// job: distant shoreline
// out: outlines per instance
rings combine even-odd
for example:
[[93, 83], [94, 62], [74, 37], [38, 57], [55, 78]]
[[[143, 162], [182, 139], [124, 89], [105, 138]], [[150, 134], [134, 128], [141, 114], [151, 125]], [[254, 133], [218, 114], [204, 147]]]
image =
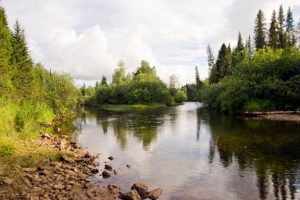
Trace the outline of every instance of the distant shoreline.
[[248, 112], [241, 114], [243, 115], [250, 118], [255, 119], [260, 119], [283, 122], [295, 122], [300, 123], [300, 112], [298, 111], [275, 111], [271, 112]]

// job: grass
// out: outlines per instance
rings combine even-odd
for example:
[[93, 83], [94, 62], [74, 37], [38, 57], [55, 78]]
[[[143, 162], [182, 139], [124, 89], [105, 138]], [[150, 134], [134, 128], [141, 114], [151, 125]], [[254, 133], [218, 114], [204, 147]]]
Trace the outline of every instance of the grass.
[[147, 105], [143, 104], [125, 105], [112, 104], [110, 105], [104, 105], [98, 106], [95, 108], [107, 111], [116, 112], [130, 112], [135, 111], [140, 112], [147, 111], [151, 111], [159, 109], [166, 108], [166, 106], [162, 104], [149, 104]]

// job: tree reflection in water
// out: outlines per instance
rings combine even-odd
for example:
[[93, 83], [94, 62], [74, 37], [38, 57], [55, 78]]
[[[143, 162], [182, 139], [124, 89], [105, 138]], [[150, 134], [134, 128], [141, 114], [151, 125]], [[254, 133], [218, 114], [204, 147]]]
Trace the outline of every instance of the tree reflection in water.
[[198, 113], [198, 117], [208, 122], [211, 132], [211, 138], [209, 150], [209, 156], [208, 160], [211, 164], [215, 158], [215, 151], [218, 152], [219, 158], [225, 169], [235, 161], [237, 162], [241, 171], [246, 168], [250, 168], [254, 170], [256, 174], [257, 184], [260, 200], [267, 199], [269, 192], [273, 192], [276, 199], [295, 199], [296, 187], [296, 182], [297, 170], [300, 166], [300, 156], [299, 152], [300, 140], [300, 132], [299, 125], [288, 123], [280, 123], [265, 121], [239, 119], [234, 117], [226, 116], [220, 116], [220, 114], [209, 113], [203, 110]]

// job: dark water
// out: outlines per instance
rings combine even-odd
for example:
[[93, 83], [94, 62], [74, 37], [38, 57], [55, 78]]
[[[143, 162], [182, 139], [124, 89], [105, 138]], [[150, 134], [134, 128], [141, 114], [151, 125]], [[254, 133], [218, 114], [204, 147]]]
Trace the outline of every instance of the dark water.
[[[121, 185], [124, 191], [129, 190], [130, 185], [135, 182], [147, 182], [151, 188], [162, 187], [164, 191], [162, 199], [210, 199], [214, 200], [223, 199], [233, 200], [238, 199], [248, 200], [257, 199], [300, 199], [300, 124], [282, 123], [266, 121], [248, 120], [210, 113], [201, 108], [198, 103], [187, 103], [181, 106], [155, 112], [143, 113], [114, 114], [101, 111], [87, 112], [77, 119], [76, 123], [79, 128], [77, 138], [80, 143], [90, 151], [94, 153], [101, 153], [100, 160], [103, 164], [109, 155], [116, 158], [111, 162], [114, 168], [119, 170], [121, 174], [105, 180], [97, 174], [95, 180], [106, 184], [115, 183]], [[132, 168], [125, 167], [128, 163]], [[103, 165], [98, 168], [103, 170]]]

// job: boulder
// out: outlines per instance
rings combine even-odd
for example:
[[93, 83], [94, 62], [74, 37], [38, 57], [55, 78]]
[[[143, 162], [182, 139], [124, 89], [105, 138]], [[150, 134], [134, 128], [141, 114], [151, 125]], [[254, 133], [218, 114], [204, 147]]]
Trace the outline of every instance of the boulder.
[[108, 187], [107, 187], [109, 191], [113, 194], [117, 194], [119, 192], [120, 188], [118, 186], [114, 185], [108, 185]]
[[71, 158], [66, 156], [62, 156], [61, 159], [61, 160], [66, 162], [69, 163], [74, 163], [75, 162], [74, 159]]
[[148, 193], [145, 197], [146, 198], [150, 198], [148, 199], [154, 200], [158, 199], [161, 195], [163, 191], [161, 188], [156, 188], [158, 189], [155, 189], [149, 192]]
[[14, 181], [13, 179], [9, 178], [4, 178], [3, 183], [7, 185], [12, 185]]
[[132, 190], [134, 189], [138, 192], [141, 197], [143, 197], [147, 195], [148, 191], [148, 186], [144, 183], [137, 183], [133, 184], [131, 188]]

